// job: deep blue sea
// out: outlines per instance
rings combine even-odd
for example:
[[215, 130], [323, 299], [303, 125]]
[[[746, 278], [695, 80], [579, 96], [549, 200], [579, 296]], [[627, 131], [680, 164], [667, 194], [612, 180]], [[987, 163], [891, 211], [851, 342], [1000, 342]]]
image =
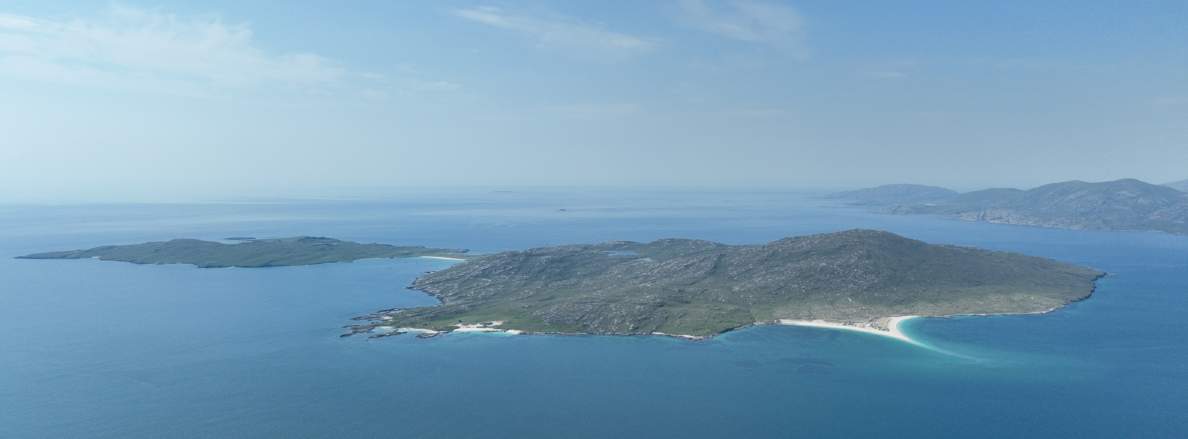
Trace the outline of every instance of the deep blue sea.
[[[1018, 437], [1131, 438], [1188, 437], [1188, 239], [1159, 233], [1071, 231], [970, 223], [927, 217], [886, 216], [831, 205], [809, 194], [793, 192], [639, 192], [532, 190], [512, 192], [403, 193], [381, 201], [300, 201], [159, 205], [0, 206], [0, 438], [396, 437], [401, 438], [640, 438], [807, 437], [1013, 438]], [[1110, 273], [1090, 299], [1046, 315], [918, 319], [906, 323], [906, 332], [937, 349], [927, 349], [868, 334], [799, 327], [754, 327], [700, 342], [657, 337], [452, 335], [431, 339], [338, 337], [351, 317], [384, 308], [434, 304], [434, 298], [404, 288], [420, 273], [450, 264], [421, 258], [264, 269], [199, 269], [184, 265], [148, 266], [90, 260], [46, 261], [11, 259], [26, 253], [175, 238], [272, 237], [318, 235], [350, 240], [465, 248], [484, 253], [566, 243], [682, 237], [755, 244], [787, 236], [859, 228], [880, 228], [925, 241], [1016, 251], [1095, 267]]]

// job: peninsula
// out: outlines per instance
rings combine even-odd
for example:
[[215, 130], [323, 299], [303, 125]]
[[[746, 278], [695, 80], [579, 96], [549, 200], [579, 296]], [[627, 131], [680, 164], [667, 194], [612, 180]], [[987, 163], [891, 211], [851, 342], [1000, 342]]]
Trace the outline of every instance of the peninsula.
[[396, 246], [384, 244], [366, 244], [321, 237], [294, 237], [275, 239], [242, 239], [232, 244], [192, 239], [178, 239], [129, 245], [116, 245], [96, 247], [91, 249], [40, 253], [17, 257], [23, 259], [73, 259], [96, 258], [102, 260], [129, 262], [139, 264], [190, 264], [201, 268], [242, 267], [250, 268], [307, 265], [351, 261], [368, 258], [432, 257], [458, 259], [464, 258], [466, 250], [441, 249], [418, 246]]
[[412, 332], [428, 335], [451, 331], [492, 331], [632, 335], [662, 334], [701, 338], [757, 323], [836, 324], [863, 329], [892, 331], [899, 317], [1046, 312], [1090, 295], [1101, 272], [1048, 259], [972, 248], [931, 244], [876, 230], [852, 230], [841, 232], [788, 238], [761, 245], [731, 245], [690, 239], [665, 239], [649, 243], [625, 242], [549, 247], [480, 256], [416, 279], [410, 288], [426, 292], [442, 301], [438, 306], [385, 310], [358, 319], [366, 322], [351, 326], [345, 335], [368, 333], [378, 336]]
[[902, 184], [888, 185], [833, 194], [831, 198], [843, 200], [852, 205], [863, 206], [880, 212], [896, 214], [929, 214], [945, 216], [963, 220], [1069, 229], [1118, 230], [1146, 230], [1188, 235], [1188, 194], [1169, 186], [1149, 184], [1133, 178], [1104, 182], [1070, 181], [1050, 184], [1027, 190], [1004, 188], [982, 190], [962, 193], [938, 187]]

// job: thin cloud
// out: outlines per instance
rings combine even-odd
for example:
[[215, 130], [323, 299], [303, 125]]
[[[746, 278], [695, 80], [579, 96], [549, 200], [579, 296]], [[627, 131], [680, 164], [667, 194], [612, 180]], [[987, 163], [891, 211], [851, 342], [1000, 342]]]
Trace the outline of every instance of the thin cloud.
[[31, 30], [37, 27], [37, 22], [30, 18], [16, 15], [4, 14], [0, 14], [0, 29], [15, 30]]
[[228, 24], [216, 18], [187, 18], [126, 7], [113, 7], [100, 19], [49, 20], [8, 14], [0, 15], [0, 69], [9, 74], [29, 73], [69, 81], [102, 81], [103, 77], [144, 79], [164, 83], [185, 83], [231, 87], [276, 84], [307, 86], [331, 84], [344, 78], [345, 70], [323, 57], [309, 53], [275, 54], [266, 52], [255, 45], [251, 29], [246, 24]]
[[457, 9], [451, 11], [454, 16], [470, 21], [488, 26], [520, 33], [533, 39], [542, 46], [552, 46], [622, 52], [639, 52], [651, 50], [656, 46], [655, 42], [649, 39], [624, 33], [607, 30], [600, 27], [562, 18], [554, 18], [550, 19], [510, 13], [495, 7], [483, 6]]
[[751, 0], [737, 0], [721, 3], [708, 3], [702, 0], [681, 0], [679, 4], [680, 8], [680, 21], [690, 27], [726, 38], [743, 42], [772, 45], [790, 49], [807, 56], [807, 50], [804, 46], [804, 20], [794, 8], [785, 5]]
[[[378, 80], [353, 72], [334, 61], [314, 53], [273, 53], [259, 46], [254, 39], [252, 30], [247, 24], [226, 22], [216, 17], [187, 17], [116, 5], [95, 18], [51, 19], [0, 13], [0, 76], [45, 82], [199, 96], [226, 91], [247, 90], [295, 90], [319, 93], [332, 89], [375, 87]], [[431, 86], [436, 89], [458, 89], [442, 82]]]

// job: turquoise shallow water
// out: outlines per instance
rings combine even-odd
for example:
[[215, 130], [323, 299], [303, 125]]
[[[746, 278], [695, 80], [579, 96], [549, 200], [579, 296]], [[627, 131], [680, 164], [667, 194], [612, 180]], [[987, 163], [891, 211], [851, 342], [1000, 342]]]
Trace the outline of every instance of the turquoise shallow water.
[[[886, 216], [832, 207], [799, 193], [571, 193], [459, 193], [401, 197], [382, 202], [252, 203], [245, 204], [0, 207], [0, 437], [444, 437], [852, 437], [878, 434], [916, 437], [1184, 437], [1188, 421], [1188, 238], [1160, 234], [1066, 231], [966, 223], [931, 218]], [[450, 262], [425, 260], [374, 260], [306, 267], [202, 270], [186, 266], [148, 266], [96, 261], [26, 261], [8, 257], [31, 252], [178, 237], [326, 235], [346, 239], [470, 248], [482, 252], [575, 242], [688, 236], [742, 244], [855, 227], [881, 228], [931, 242], [970, 245], [1048, 256], [1109, 271], [1094, 297], [1048, 315], [919, 319], [905, 323], [906, 332], [948, 354], [866, 334], [795, 327], [756, 327], [701, 342], [652, 337], [583, 337], [464, 334], [423, 340], [407, 337], [373, 340], [337, 337], [351, 317], [383, 308], [432, 304], [434, 299], [404, 288], [420, 272], [446, 267]]]

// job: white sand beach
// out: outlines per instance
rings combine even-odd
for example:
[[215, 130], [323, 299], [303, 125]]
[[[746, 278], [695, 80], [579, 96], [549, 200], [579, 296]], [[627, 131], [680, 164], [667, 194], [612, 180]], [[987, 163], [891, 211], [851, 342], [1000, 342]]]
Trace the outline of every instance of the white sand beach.
[[401, 333], [411, 333], [432, 335], [437, 334], [439, 331], [423, 328], [404, 327], [396, 328], [396, 332]]
[[502, 321], [493, 321], [489, 322], [485, 322], [476, 324], [455, 324], [456, 329], [455, 329], [450, 332], [501, 332], [505, 330], [499, 328], [504, 322]]
[[455, 329], [450, 332], [462, 333], [473, 332], [498, 332], [502, 330], [495, 328], [469, 326], [463, 326]]
[[651, 335], [658, 336], [662, 336], [680, 338], [690, 340], [702, 340], [708, 337], [682, 334], [670, 334], [662, 332], [652, 332]]
[[442, 256], [420, 256], [421, 258], [454, 261], [465, 261], [465, 259], [461, 258], [448, 257]]
[[917, 316], [897, 316], [866, 323], [843, 323], [820, 320], [797, 320], [785, 319], [777, 320], [777, 324], [786, 325], [813, 327], [854, 331], [888, 337], [913, 344], [921, 344], [907, 336], [898, 325]]

